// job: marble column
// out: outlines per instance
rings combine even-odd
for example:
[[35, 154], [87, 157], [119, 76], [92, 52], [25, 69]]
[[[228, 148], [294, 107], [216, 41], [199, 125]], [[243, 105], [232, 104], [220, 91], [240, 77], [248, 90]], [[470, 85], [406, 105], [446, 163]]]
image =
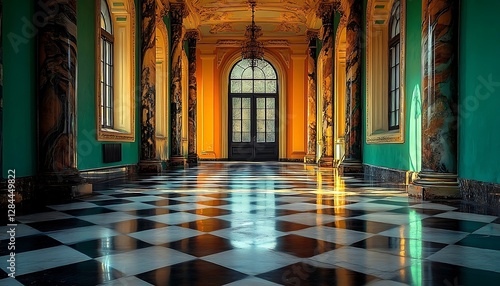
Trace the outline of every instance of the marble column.
[[172, 63], [171, 84], [170, 111], [171, 123], [170, 166], [174, 167], [179, 166], [184, 166], [187, 162], [182, 153], [182, 63], [183, 43], [183, 18], [188, 15], [187, 9], [183, 3], [171, 3], [170, 7], [171, 15], [171, 23]]
[[308, 104], [307, 109], [307, 124], [308, 128], [307, 133], [307, 153], [304, 159], [304, 163], [309, 164], [316, 164], [317, 135], [317, 74], [316, 47], [318, 35], [318, 32], [314, 31], [307, 31], [307, 37], [309, 44], [308, 48], [307, 65], [308, 86], [307, 87]]
[[361, 61], [362, 51], [361, 47], [362, 25], [362, 15], [363, 11], [362, 4], [362, 0], [349, 0], [349, 14], [347, 19], [346, 34], [346, 116], [345, 153], [345, 158], [340, 165], [339, 172], [340, 174], [356, 172], [362, 172], [362, 156], [361, 152], [362, 140], [362, 125], [361, 110], [362, 106], [361, 89]]
[[186, 32], [186, 36], [188, 43], [189, 50], [188, 52], [189, 68], [188, 73], [189, 77], [188, 110], [188, 166], [195, 166], [198, 164], [197, 143], [197, 123], [197, 89], [196, 66], [197, 57], [196, 54], [197, 53], [196, 44], [199, 39], [199, 34], [197, 30], [191, 30]]
[[143, 173], [157, 173], [162, 171], [161, 163], [156, 153], [156, 120], [155, 115], [156, 93], [155, 89], [156, 77], [156, 33], [157, 9], [156, 0], [143, 0], [142, 2], [141, 43], [141, 60], [142, 58], [141, 70], [141, 137], [139, 171]]
[[322, 58], [322, 73], [323, 77], [320, 79], [322, 82], [322, 98], [323, 104], [322, 109], [322, 113], [320, 117], [322, 122], [319, 128], [322, 128], [321, 150], [316, 150], [321, 152], [319, 163], [320, 166], [333, 166], [334, 157], [333, 152], [334, 145], [333, 142], [333, 73], [334, 41], [333, 26], [334, 4], [330, 3], [324, 3], [319, 6], [318, 15], [322, 20], [321, 39], [323, 44], [321, 52]]
[[[91, 193], [93, 188], [81, 177], [77, 168], [77, 149], [76, 103], [77, 45], [76, 0], [50, 0], [43, 3], [37, 2], [36, 11], [47, 16], [45, 25], [40, 27], [38, 31], [38, 87], [37, 103], [38, 111], [38, 170], [40, 193], [40, 199], [51, 201], [56, 200], [65, 200], [79, 195]], [[44, 11], [50, 11], [49, 15]]]
[[460, 197], [457, 179], [457, 149], [458, 87], [457, 83], [458, 33], [458, 1], [452, 0], [424, 0], [422, 13], [423, 17], [422, 30], [422, 145], [422, 170], [419, 174], [418, 178], [408, 190], [411, 195], [427, 198], [446, 197]]
[[3, 20], [3, 5], [2, 0], [0, 0], [0, 163], [0, 174], [4, 175], [3, 174], [3, 50], [2, 31], [1, 26], [2, 28]]

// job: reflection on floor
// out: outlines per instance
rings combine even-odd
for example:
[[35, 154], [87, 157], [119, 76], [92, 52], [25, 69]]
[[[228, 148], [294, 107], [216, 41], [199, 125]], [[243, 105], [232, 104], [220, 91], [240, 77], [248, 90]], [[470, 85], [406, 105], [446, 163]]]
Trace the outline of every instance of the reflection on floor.
[[334, 177], [332, 169], [320, 169], [292, 163], [203, 163], [199, 167], [171, 172], [163, 176], [141, 177], [123, 182], [99, 187], [94, 196], [69, 204], [48, 206], [36, 213], [17, 217], [16, 244], [16, 280], [7, 277], [6, 261], [9, 257], [7, 227], [0, 227], [2, 271], [0, 275], [0, 285], [319, 285], [496, 285], [500, 279], [500, 218], [494, 215], [472, 213], [460, 203], [442, 204], [417, 201], [407, 197], [403, 188], [363, 181], [360, 177]]

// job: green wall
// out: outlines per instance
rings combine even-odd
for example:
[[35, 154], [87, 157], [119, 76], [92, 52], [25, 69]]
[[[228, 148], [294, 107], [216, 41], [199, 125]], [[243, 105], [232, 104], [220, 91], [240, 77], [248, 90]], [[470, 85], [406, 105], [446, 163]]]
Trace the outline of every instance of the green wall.
[[34, 11], [34, 2], [30, 0], [19, 0], [17, 1], [3, 1], [2, 38], [3, 43], [4, 85], [3, 106], [4, 110], [3, 117], [3, 175], [5, 179], [8, 169], [16, 169], [16, 177], [34, 176], [36, 172], [36, 107], [35, 70], [36, 66], [35, 57], [36, 28], [31, 25]]
[[[407, 110], [406, 114], [405, 141], [403, 144], [366, 144], [366, 129], [363, 125], [363, 162], [367, 164], [396, 169], [405, 170], [420, 171], [421, 154], [420, 149], [420, 135], [418, 122], [420, 121], [419, 112], [413, 112], [409, 107], [418, 105], [416, 98], [420, 96], [421, 73], [421, 16], [422, 4], [421, 0], [413, 0], [411, 1], [406, 1], [406, 61], [406, 79], [405, 86], [406, 106]], [[366, 69], [363, 69], [364, 74], [362, 82], [363, 110], [363, 122], [366, 122]], [[366, 40], [364, 36], [362, 41], [363, 43], [363, 67], [366, 67]], [[366, 13], [367, 1], [365, 0], [364, 5], [364, 19], [363, 23], [366, 23]], [[366, 36], [366, 26], [363, 24], [364, 34]]]
[[480, 181], [500, 183], [500, 154], [498, 150], [500, 146], [500, 119], [499, 115], [500, 101], [500, 34], [498, 29], [500, 22], [498, 15], [500, 8], [500, 1], [492, 0], [475, 1], [471, 0], [461, 0], [461, 6], [459, 72], [459, 162], [458, 171], [461, 178], [471, 179]]
[[[77, 97], [78, 101], [77, 110], [78, 136], [77, 134], [78, 170], [85, 170], [114, 166], [134, 164], [138, 162], [139, 155], [140, 129], [140, 120], [136, 119], [136, 142], [132, 143], [122, 143], [122, 147], [123, 161], [115, 163], [103, 163], [102, 156], [102, 142], [96, 140], [96, 114], [95, 91], [95, 68], [94, 64], [96, 55], [95, 50], [95, 1], [77, 1], [78, 36], [77, 40], [78, 46], [78, 70]], [[140, 84], [140, 75], [137, 71], [139, 68], [139, 52], [137, 48], [136, 59], [136, 84]], [[140, 47], [140, 35], [136, 34], [136, 46]], [[136, 113], [138, 113], [140, 101], [136, 100]], [[138, 88], [136, 88], [136, 99], [138, 99]], [[137, 6], [135, 11], [140, 11]]]

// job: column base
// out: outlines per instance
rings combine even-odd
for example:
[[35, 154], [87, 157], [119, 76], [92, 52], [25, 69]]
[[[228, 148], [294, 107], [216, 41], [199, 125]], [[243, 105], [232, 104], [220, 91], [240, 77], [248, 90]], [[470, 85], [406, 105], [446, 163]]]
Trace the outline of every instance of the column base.
[[332, 156], [327, 156], [320, 158], [320, 160], [318, 162], [318, 166], [323, 167], [334, 167], [334, 157]]
[[187, 168], [188, 166], [187, 159], [183, 156], [172, 156], [168, 162], [170, 168], [174, 169], [183, 168]]
[[340, 176], [344, 176], [346, 174], [351, 173], [355, 173], [360, 174], [358, 173], [363, 173], [363, 166], [361, 162], [362, 161], [356, 160], [344, 159], [346, 160], [342, 161], [338, 167], [338, 173]]
[[[55, 203], [68, 201], [80, 197], [91, 195], [93, 191], [93, 185], [87, 182], [84, 178], [79, 175], [78, 171], [74, 172], [70, 171], [71, 174], [55, 173], [45, 174], [40, 177], [38, 189], [37, 200], [46, 203]], [[39, 194], [42, 197], [38, 197]]]
[[161, 173], [162, 171], [162, 165], [161, 161], [149, 160], [142, 160], [144, 161], [140, 161], [138, 165], [139, 173], [149, 173], [153, 174], [156, 173]]
[[187, 159], [187, 163], [188, 167], [193, 167], [198, 165], [199, 158], [197, 154], [195, 153], [191, 154], [189, 154]]
[[417, 179], [413, 183], [408, 186], [408, 195], [414, 197], [420, 198], [424, 200], [443, 199], [457, 199], [461, 198], [459, 186], [456, 174], [448, 173], [420, 172]]
[[314, 154], [309, 154], [304, 157], [304, 163], [307, 164], [316, 164], [316, 155]]

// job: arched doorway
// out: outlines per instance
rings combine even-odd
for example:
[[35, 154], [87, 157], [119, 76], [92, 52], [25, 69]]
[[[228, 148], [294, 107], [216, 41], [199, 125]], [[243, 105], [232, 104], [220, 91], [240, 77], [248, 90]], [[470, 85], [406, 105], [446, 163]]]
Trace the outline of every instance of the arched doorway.
[[261, 60], [256, 67], [252, 68], [247, 60], [241, 60], [234, 65], [229, 75], [228, 108], [228, 123], [229, 160], [259, 161], [274, 160], [278, 159], [279, 124], [278, 119], [279, 104], [278, 99], [278, 77], [275, 69], [267, 60]]

